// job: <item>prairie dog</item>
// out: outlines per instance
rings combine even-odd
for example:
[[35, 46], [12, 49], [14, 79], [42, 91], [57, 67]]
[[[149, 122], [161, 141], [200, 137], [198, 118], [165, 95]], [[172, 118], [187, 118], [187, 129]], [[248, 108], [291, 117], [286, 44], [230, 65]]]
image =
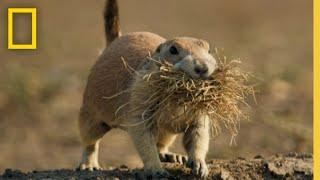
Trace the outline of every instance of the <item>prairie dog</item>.
[[[183, 143], [188, 155], [187, 165], [191, 168], [194, 174], [203, 178], [207, 176], [208, 172], [207, 166], [205, 160], [209, 145], [209, 120], [207, 116], [199, 116], [195, 124], [191, 126], [187, 126], [184, 122], [179, 122], [183, 128], [178, 130], [165, 126], [154, 128], [145, 128], [140, 116], [133, 116], [120, 120], [116, 120], [115, 113], [118, 107], [130, 101], [130, 94], [122, 94], [112, 99], [106, 99], [103, 97], [108, 97], [113, 95], [130, 87], [134, 83], [135, 79], [124, 67], [120, 58], [124, 58], [130, 66], [137, 70], [145, 67], [141, 65], [146, 62], [146, 58], [149, 54], [156, 59], [164, 59], [172, 63], [177, 70], [183, 71], [193, 78], [206, 78], [212, 74], [217, 67], [217, 63], [209, 51], [209, 45], [206, 41], [199, 39], [187, 37], [180, 37], [168, 40], [156, 34], [148, 32], [135, 32], [121, 35], [120, 31], [119, 20], [118, 5], [116, 0], [109, 0], [106, 4], [104, 15], [105, 27], [107, 46], [92, 68], [88, 78], [87, 85], [84, 93], [82, 106], [80, 112], [78, 124], [83, 147], [82, 159], [79, 168], [93, 170], [101, 168], [98, 162], [98, 151], [100, 139], [109, 131], [113, 128], [121, 128], [129, 133], [144, 164], [144, 168], [147, 173], [153, 176], [168, 174], [161, 166], [160, 160], [165, 161], [170, 161], [182, 163], [187, 160], [185, 157], [171, 153], [167, 150], [174, 141], [177, 133], [184, 133]], [[120, 126], [123, 124], [137, 124], [133, 126]], [[122, 110], [124, 114], [129, 109], [125, 107]], [[180, 107], [176, 107], [178, 112]]]

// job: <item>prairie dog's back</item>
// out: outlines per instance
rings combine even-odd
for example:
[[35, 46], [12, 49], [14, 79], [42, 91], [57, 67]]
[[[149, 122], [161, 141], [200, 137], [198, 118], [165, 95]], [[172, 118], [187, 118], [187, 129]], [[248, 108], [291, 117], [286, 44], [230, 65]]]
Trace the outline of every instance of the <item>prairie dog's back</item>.
[[121, 59], [123, 57], [130, 66], [136, 69], [146, 56], [155, 51], [158, 45], [164, 42], [165, 39], [155, 34], [147, 32], [135, 32], [120, 37], [114, 40], [103, 52], [96, 63], [91, 70], [84, 96], [83, 108], [89, 108], [91, 112], [95, 112], [94, 116], [100, 116], [102, 121], [114, 119], [113, 115], [117, 107], [127, 101], [128, 101], [126, 95], [120, 96], [116, 98], [107, 100], [105, 97], [111, 96], [123, 90], [127, 89], [130, 85], [132, 80], [132, 76], [124, 66]]

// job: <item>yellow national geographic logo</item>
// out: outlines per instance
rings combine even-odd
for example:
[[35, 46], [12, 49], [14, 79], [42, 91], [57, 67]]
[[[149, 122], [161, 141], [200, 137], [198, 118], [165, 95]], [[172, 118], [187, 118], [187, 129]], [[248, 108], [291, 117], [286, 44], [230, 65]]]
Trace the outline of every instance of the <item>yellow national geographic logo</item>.
[[[35, 8], [8, 8], [8, 49], [37, 49], [37, 9]], [[13, 41], [13, 20], [14, 22], [13, 14], [16, 13], [20, 13], [31, 14], [32, 18], [32, 38], [31, 44], [15, 44]]]

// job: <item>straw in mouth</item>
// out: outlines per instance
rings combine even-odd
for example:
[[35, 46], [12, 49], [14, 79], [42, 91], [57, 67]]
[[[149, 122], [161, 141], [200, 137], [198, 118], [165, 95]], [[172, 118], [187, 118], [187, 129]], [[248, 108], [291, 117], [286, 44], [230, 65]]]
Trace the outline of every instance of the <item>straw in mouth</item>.
[[[254, 98], [254, 90], [253, 85], [249, 84], [249, 81], [252, 76], [251, 74], [242, 70], [239, 66], [241, 62], [237, 60], [227, 61], [225, 57], [216, 57], [218, 61], [218, 69], [207, 79], [194, 79], [190, 77], [182, 71], [177, 71], [168, 61], [158, 61], [148, 56], [147, 60], [155, 64], [157, 68], [146, 70], [136, 70], [129, 66], [123, 58], [123, 62], [128, 71], [133, 74], [135, 81], [131, 87], [123, 92], [117, 94], [130, 93], [130, 102], [126, 103], [131, 107], [129, 113], [136, 115], [140, 113], [142, 121], [138, 124], [145, 123], [149, 126], [161, 126], [161, 124], [170, 124], [174, 127], [177, 120], [182, 121], [188, 125], [196, 121], [199, 114], [206, 115], [210, 118], [212, 127], [212, 135], [219, 135], [222, 125], [230, 132], [233, 138], [238, 134], [239, 124], [241, 119], [248, 119], [248, 115], [244, 108], [249, 106], [246, 100], [251, 94]], [[163, 118], [163, 114], [172, 113], [174, 121]], [[175, 111], [176, 107], [183, 108], [184, 112], [177, 114]], [[110, 97], [113, 98], [118, 95]]]

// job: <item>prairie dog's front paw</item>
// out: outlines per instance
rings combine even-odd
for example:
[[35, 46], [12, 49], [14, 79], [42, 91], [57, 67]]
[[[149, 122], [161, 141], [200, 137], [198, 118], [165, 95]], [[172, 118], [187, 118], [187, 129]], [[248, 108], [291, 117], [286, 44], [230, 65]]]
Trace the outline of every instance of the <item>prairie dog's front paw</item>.
[[79, 167], [76, 169], [83, 170], [87, 170], [91, 171], [98, 170], [103, 170], [103, 168], [98, 165], [100, 164], [94, 163], [80, 163]]
[[208, 177], [209, 171], [206, 164], [205, 160], [199, 160], [189, 159], [187, 163], [187, 167], [191, 168], [192, 169], [192, 173], [197, 176], [201, 177], [202, 179], [206, 179], [207, 175]]

